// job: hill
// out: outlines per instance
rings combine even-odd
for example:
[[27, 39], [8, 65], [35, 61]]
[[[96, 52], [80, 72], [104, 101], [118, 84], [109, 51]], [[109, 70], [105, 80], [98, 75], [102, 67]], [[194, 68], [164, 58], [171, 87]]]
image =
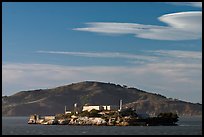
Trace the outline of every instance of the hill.
[[26, 91], [22, 91], [10, 96], [2, 96], [2, 116], [27, 116], [31, 114], [49, 115], [53, 115], [57, 113], [64, 113], [64, 106], [66, 105], [68, 109], [73, 110], [73, 104], [77, 103], [79, 107], [85, 104], [100, 105], [119, 105], [119, 100], [122, 99], [124, 104], [123, 107], [129, 107], [134, 108], [140, 113], [148, 113], [153, 115], [162, 112], [175, 112], [179, 115], [202, 115], [202, 105], [197, 103], [198, 104], [167, 98], [159, 94], [155, 94], [140, 90], [136, 88], [118, 85], [111, 83], [106, 83], [91, 81], [87, 81], [83, 82], [75, 83], [68, 85], [62, 86], [51, 89], [42, 89]]

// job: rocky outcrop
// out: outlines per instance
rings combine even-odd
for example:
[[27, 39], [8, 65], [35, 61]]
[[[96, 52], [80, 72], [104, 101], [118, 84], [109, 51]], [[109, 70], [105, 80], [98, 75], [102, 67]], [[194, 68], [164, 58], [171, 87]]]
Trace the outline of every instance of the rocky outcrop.
[[107, 125], [107, 122], [103, 119], [99, 117], [94, 117], [96, 118], [90, 117], [79, 117], [75, 119], [70, 119], [72, 120], [68, 123], [71, 125]]

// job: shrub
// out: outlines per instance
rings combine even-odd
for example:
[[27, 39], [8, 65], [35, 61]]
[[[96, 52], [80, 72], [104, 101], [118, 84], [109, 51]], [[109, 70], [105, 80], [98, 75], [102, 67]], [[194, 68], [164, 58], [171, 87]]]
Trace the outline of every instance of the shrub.
[[126, 116], [130, 116], [137, 117], [137, 115], [134, 110], [130, 109], [132, 108], [128, 108], [124, 110], [123, 110], [119, 113], [122, 117]]
[[98, 114], [100, 111], [93, 109], [89, 112], [89, 117], [101, 117], [101, 114]]
[[86, 109], [86, 111], [81, 111], [83, 112], [79, 113], [79, 116], [84, 117], [86, 116], [89, 117], [89, 113]]

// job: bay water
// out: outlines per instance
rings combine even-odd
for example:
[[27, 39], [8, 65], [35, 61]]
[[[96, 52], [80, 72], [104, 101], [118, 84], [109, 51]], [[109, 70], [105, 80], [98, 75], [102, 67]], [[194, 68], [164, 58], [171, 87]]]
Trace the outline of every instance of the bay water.
[[199, 117], [180, 117], [179, 119], [178, 126], [84, 126], [62, 125], [43, 125], [27, 124], [28, 118], [29, 117], [2, 117], [2, 134], [5, 135], [202, 135], [202, 118], [201, 116]]

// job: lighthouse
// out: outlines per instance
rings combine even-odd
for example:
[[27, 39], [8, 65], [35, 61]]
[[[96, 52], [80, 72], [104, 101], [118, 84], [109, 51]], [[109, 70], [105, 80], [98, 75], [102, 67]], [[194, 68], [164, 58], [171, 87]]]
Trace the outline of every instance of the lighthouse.
[[74, 105], [74, 110], [75, 114], [78, 114], [78, 106], [76, 102]]
[[117, 111], [121, 111], [122, 109], [122, 100], [121, 98], [119, 106], [119, 110]]
[[64, 112], [66, 115], [66, 107], [65, 105]]

